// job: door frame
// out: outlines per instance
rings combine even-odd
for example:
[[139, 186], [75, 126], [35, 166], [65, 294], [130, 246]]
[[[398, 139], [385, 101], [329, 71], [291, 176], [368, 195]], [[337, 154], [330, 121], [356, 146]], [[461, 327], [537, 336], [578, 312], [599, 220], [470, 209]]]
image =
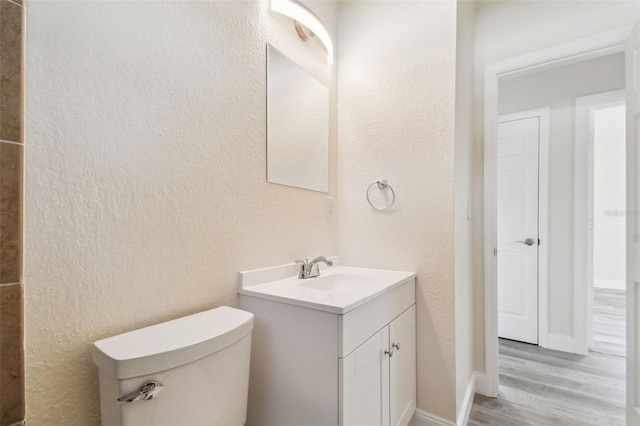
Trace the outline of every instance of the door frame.
[[626, 207], [627, 211], [626, 224], [626, 327], [627, 340], [626, 345], [626, 377], [626, 420], [628, 424], [640, 422], [640, 401], [639, 354], [638, 349], [640, 325], [640, 313], [637, 305], [640, 300], [640, 264], [638, 260], [640, 253], [640, 217], [638, 213], [640, 205], [640, 159], [638, 147], [640, 143], [640, 74], [640, 18], [637, 22], [628, 40], [625, 52], [625, 89], [627, 94], [626, 115], [626, 184]]
[[593, 320], [593, 228], [589, 225], [594, 216], [594, 175], [593, 112], [603, 108], [625, 105], [626, 101], [626, 91], [622, 89], [577, 98], [575, 105], [574, 198], [574, 266], [573, 270], [574, 306], [574, 324], [587, 324], [586, 328], [582, 327], [574, 330], [575, 336], [575, 353], [586, 355], [592, 340]]
[[549, 140], [550, 106], [534, 109], [499, 115], [497, 124], [505, 122], [537, 117], [539, 117], [538, 138], [538, 238], [541, 243], [537, 245], [538, 253], [538, 262], [537, 293], [538, 297], [537, 310], [538, 345], [547, 347], [548, 343], [548, 236], [549, 214]]
[[497, 311], [497, 262], [493, 252], [497, 242], [497, 134], [498, 96], [499, 79], [507, 76], [542, 70], [604, 56], [615, 53], [624, 52], [626, 41], [631, 32], [631, 26], [578, 40], [487, 65], [484, 74], [484, 207], [484, 245], [485, 339], [485, 377], [478, 390], [486, 396], [497, 397], [499, 385]]

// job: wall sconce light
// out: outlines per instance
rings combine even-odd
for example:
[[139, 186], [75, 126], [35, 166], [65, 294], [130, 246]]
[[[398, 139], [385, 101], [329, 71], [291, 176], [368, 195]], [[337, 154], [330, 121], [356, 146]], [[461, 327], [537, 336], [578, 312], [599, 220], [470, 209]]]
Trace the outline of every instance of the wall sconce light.
[[308, 36], [304, 30], [304, 28], [300, 28], [299, 24], [305, 27], [322, 42], [327, 52], [327, 63], [333, 64], [333, 46], [331, 38], [328, 32], [318, 17], [310, 10], [296, 0], [271, 0], [271, 10], [293, 19], [296, 24], [296, 30], [301, 39], [305, 40]]

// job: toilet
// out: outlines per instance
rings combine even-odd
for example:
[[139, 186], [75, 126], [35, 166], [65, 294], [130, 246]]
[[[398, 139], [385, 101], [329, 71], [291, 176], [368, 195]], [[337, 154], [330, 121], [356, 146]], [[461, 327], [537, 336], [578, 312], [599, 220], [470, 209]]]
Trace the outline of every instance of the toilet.
[[244, 425], [246, 420], [251, 339], [254, 314], [224, 306], [97, 341], [93, 346], [93, 359], [99, 369], [101, 415], [103, 426], [220, 425], [229, 426]]

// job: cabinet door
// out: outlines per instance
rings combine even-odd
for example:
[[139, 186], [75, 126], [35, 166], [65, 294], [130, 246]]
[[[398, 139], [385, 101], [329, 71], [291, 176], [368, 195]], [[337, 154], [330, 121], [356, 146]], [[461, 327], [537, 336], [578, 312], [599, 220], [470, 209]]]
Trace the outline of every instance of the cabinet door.
[[393, 355], [390, 359], [390, 420], [392, 426], [402, 425], [406, 426], [414, 414], [416, 407], [416, 334], [415, 305], [414, 305], [389, 324], [389, 343], [393, 350]]
[[339, 360], [339, 364], [341, 380], [340, 399], [340, 425], [349, 426], [375, 426], [380, 425], [385, 426], [389, 425], [388, 391], [389, 387], [389, 357], [383, 353], [388, 348], [389, 336], [389, 329], [386, 327], [370, 338], [345, 358]]

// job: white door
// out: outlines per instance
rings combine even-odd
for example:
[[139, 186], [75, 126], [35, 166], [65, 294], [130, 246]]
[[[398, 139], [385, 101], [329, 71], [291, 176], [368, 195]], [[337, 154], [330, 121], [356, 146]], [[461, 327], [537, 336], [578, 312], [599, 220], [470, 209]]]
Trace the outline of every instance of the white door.
[[339, 360], [341, 380], [342, 385], [340, 403], [340, 425], [349, 426], [389, 426], [388, 390], [389, 386], [389, 357], [383, 353], [388, 348], [389, 336], [389, 328], [387, 326], [373, 336], [345, 358]]
[[497, 257], [498, 307], [498, 333], [499, 337], [537, 344], [538, 340], [538, 193], [540, 119], [536, 117], [513, 119], [513, 116], [501, 116], [498, 121], [497, 154], [497, 199], [498, 203], [497, 222], [498, 236]]
[[626, 66], [627, 118], [627, 253], [627, 363], [627, 425], [640, 425], [640, 283], [640, 131], [640, 24], [636, 24], [628, 41], [625, 56]]
[[390, 425], [395, 426], [404, 426], [408, 425], [416, 409], [416, 348], [415, 343], [416, 335], [415, 304], [393, 321], [389, 326], [389, 346], [393, 352], [390, 361], [390, 388], [389, 392], [390, 402]]

